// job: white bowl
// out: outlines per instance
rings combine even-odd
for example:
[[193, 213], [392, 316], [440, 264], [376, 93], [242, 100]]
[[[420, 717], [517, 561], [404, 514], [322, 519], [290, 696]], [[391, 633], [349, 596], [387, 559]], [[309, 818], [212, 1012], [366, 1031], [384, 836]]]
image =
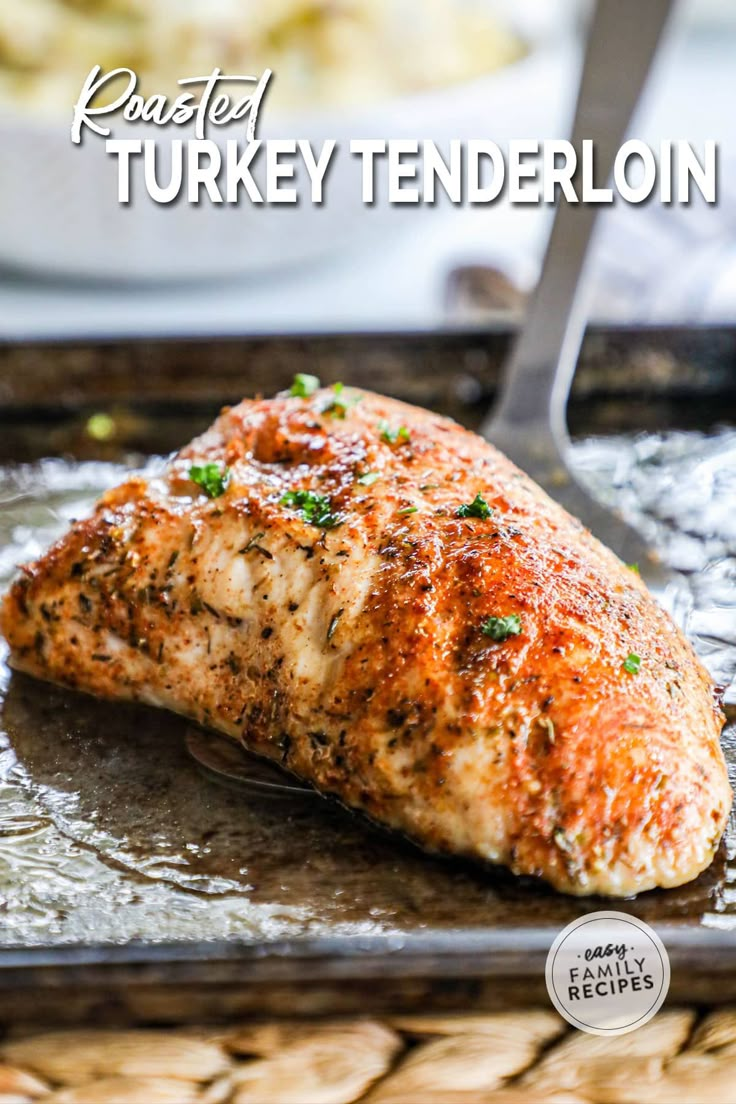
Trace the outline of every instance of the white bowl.
[[[371, 109], [341, 113], [315, 112], [269, 120], [267, 100], [259, 121], [259, 136], [338, 140], [339, 146], [327, 180], [324, 203], [320, 208], [307, 201], [296, 206], [188, 204], [183, 198], [165, 206], [154, 203], [140, 188], [127, 206], [117, 202], [117, 160], [105, 153], [104, 140], [87, 132], [81, 145], [73, 145], [70, 138], [71, 115], [57, 121], [10, 113], [0, 114], [0, 263], [44, 274], [98, 280], [181, 280], [250, 273], [294, 265], [343, 248], [364, 236], [390, 232], [408, 223], [406, 207], [393, 208], [381, 199], [371, 208], [361, 202], [360, 164], [349, 156], [349, 139], [407, 137], [439, 141], [484, 137], [503, 143], [511, 137], [539, 136], [556, 123], [556, 91], [570, 56], [555, 45], [533, 46], [521, 60], [482, 79], [449, 88], [382, 103]], [[129, 137], [166, 136], [169, 131], [129, 124]], [[114, 136], [124, 136], [123, 127], [114, 127]]]

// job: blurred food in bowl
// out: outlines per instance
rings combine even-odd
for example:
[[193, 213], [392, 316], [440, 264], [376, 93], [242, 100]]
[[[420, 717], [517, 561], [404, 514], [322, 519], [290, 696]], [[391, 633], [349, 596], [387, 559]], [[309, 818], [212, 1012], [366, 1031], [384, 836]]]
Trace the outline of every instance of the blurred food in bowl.
[[363, 104], [473, 79], [503, 66], [523, 54], [523, 44], [483, 0], [154, 0], [0, 0], [0, 103], [53, 114], [67, 113], [77, 98], [84, 77], [95, 64], [108, 70], [127, 66], [138, 73], [143, 94], [174, 91], [180, 76], [206, 75], [218, 66], [223, 72], [256, 74], [268, 67], [276, 73], [268, 104], [286, 109]]
[[[372, 207], [362, 203], [360, 163], [347, 152], [351, 138], [432, 138], [444, 149], [450, 141], [486, 135], [501, 143], [515, 135], [548, 133], [567, 57], [546, 35], [517, 31], [515, 0], [0, 0], [0, 265], [52, 277], [113, 282], [204, 280], [289, 269], [368, 242], [379, 247], [422, 219], [380, 197]], [[76, 146], [69, 139], [72, 110], [88, 72], [98, 63], [105, 72], [124, 66], [139, 74], [141, 94], [176, 95], [181, 77], [206, 76], [216, 67], [225, 73], [257, 76], [267, 67], [274, 73], [259, 120], [259, 138], [336, 139], [340, 150], [331, 167], [324, 204], [154, 203], [134, 175], [129, 204], [118, 204], [117, 164], [93, 134]], [[114, 138], [155, 137], [166, 165], [166, 131], [147, 123], [127, 123], [117, 115], [109, 120]], [[224, 128], [207, 136], [221, 144], [230, 133]], [[179, 127], [175, 137], [193, 137], [193, 128]]]

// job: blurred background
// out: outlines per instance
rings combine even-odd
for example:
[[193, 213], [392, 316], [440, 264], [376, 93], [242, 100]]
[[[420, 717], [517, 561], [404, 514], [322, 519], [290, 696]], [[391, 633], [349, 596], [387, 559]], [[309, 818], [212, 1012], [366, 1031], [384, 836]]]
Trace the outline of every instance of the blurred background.
[[[73, 148], [69, 139], [72, 106], [92, 64], [132, 66], [141, 76], [142, 92], [175, 92], [177, 77], [210, 72], [214, 66], [242, 74], [272, 67], [277, 77], [263, 110], [260, 136], [335, 137], [346, 147], [352, 137], [486, 138], [563, 137], [568, 134], [588, 5], [582, 0], [251, 0], [0, 0], [0, 339], [421, 330], [517, 320], [537, 274], [552, 212], [500, 202], [488, 208], [363, 206], [346, 156], [330, 177], [326, 207], [285, 209], [177, 204], [161, 208], [140, 197], [127, 208], [116, 204], [116, 168], [100, 141]], [[733, 107], [736, 90], [736, 7], [731, 0], [681, 0], [632, 132], [655, 146], [663, 138], [720, 142], [720, 204], [616, 206], [606, 211], [595, 248], [594, 320], [631, 323], [736, 322], [736, 124]]]

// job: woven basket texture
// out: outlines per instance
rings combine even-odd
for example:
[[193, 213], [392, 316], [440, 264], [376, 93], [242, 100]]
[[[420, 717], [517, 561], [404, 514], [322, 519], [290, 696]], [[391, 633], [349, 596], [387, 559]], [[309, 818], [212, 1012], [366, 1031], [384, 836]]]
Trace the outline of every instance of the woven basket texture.
[[681, 1009], [664, 1010], [646, 1026], [627, 1035], [603, 1038], [572, 1031], [550, 1010], [532, 1010], [511, 1013], [386, 1016], [379, 1019], [250, 1023], [220, 1027], [156, 1029], [42, 1031], [7, 1027], [0, 1048], [0, 1104], [232, 1104], [531, 1104], [736, 1104], [736, 1009], [723, 1008], [709, 1012]]

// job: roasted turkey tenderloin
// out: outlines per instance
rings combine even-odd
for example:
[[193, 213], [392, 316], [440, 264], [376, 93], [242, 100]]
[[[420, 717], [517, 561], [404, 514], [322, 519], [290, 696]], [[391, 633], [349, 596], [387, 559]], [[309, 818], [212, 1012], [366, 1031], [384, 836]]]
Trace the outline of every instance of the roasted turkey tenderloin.
[[538, 875], [566, 893], [620, 896], [690, 881], [712, 861], [732, 800], [718, 738], [723, 719], [708, 676], [680, 632], [650, 596], [641, 580], [488, 443], [443, 417], [368, 392], [318, 388], [306, 377], [290, 393], [225, 410], [210, 430], [181, 451], [158, 477], [133, 477], [101, 498], [91, 518], [79, 522], [41, 559], [23, 569], [2, 606], [1, 624], [17, 668], [100, 697], [139, 700], [175, 711], [222, 732], [429, 849], [504, 864], [519, 874]]

